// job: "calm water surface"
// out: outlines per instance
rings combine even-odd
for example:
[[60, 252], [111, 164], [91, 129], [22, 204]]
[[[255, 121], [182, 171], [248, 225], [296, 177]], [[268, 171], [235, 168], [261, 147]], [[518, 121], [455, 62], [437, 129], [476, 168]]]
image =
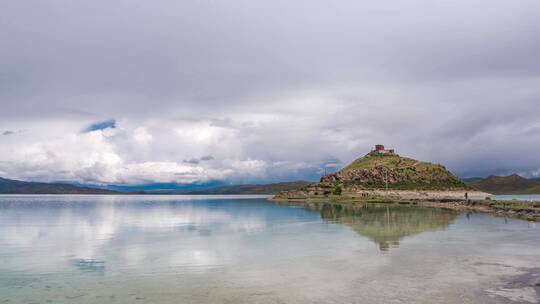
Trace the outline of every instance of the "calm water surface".
[[540, 224], [476, 214], [461, 214], [448, 211], [407, 206], [378, 205], [345, 207], [327, 204], [296, 207], [274, 204], [261, 197], [121, 196], [0, 196], [0, 303], [539, 303], [540, 277]]
[[494, 195], [493, 198], [497, 200], [511, 200], [530, 201], [540, 201], [540, 195], [538, 194], [528, 194], [514, 195], [510, 194], [508, 195]]

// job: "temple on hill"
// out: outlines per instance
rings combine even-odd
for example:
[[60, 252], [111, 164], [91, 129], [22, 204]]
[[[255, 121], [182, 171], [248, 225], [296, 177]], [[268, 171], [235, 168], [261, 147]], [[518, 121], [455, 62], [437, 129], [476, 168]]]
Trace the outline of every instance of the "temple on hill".
[[380, 144], [376, 144], [378, 145], [375, 145], [375, 149], [371, 151], [373, 152], [371, 153], [386, 154], [395, 154], [395, 153], [394, 149], [390, 149], [386, 150], [384, 146], [385, 145]]

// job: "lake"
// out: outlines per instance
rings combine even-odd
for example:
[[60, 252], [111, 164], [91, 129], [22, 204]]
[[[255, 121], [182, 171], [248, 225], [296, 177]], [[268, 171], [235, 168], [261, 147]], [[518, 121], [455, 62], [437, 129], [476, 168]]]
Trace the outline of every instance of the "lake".
[[265, 197], [225, 196], [37, 196], [0, 196], [0, 303], [539, 303], [540, 288], [540, 224], [519, 220], [402, 205], [358, 205], [347, 207], [329, 204], [310, 205], [305, 207], [274, 204]]
[[510, 200], [529, 201], [539, 201], [540, 203], [540, 195], [538, 194], [506, 194], [504, 195], [495, 195], [494, 194], [493, 199], [498, 200]]

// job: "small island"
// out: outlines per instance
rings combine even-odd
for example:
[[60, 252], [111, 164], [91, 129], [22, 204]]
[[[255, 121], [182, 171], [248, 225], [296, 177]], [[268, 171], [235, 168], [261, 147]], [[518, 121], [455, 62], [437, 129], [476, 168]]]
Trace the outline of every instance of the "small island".
[[374, 149], [337, 172], [322, 176], [319, 183], [309, 184], [297, 189], [280, 192], [271, 199], [275, 201], [299, 203], [306, 202], [321, 202], [330, 201], [334, 203], [392, 203], [421, 205], [427, 207], [469, 211], [487, 212], [505, 216], [519, 217], [531, 220], [540, 220], [540, 203], [508, 201], [494, 201], [490, 193], [481, 191], [463, 182], [442, 165], [425, 162], [398, 155], [394, 149], [387, 149], [382, 145], [376, 145]]

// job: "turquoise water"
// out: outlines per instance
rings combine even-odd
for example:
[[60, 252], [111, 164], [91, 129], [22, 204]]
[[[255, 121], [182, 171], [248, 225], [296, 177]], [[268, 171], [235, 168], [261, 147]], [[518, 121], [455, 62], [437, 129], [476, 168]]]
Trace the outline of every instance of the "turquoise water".
[[406, 206], [378, 205], [343, 207], [330, 204], [321, 204], [302, 207], [273, 204], [264, 197], [153, 196], [0, 196], [0, 303], [514, 303], [535, 303], [539, 302], [540, 264], [540, 224], [476, 214], [462, 214], [441, 210]]

